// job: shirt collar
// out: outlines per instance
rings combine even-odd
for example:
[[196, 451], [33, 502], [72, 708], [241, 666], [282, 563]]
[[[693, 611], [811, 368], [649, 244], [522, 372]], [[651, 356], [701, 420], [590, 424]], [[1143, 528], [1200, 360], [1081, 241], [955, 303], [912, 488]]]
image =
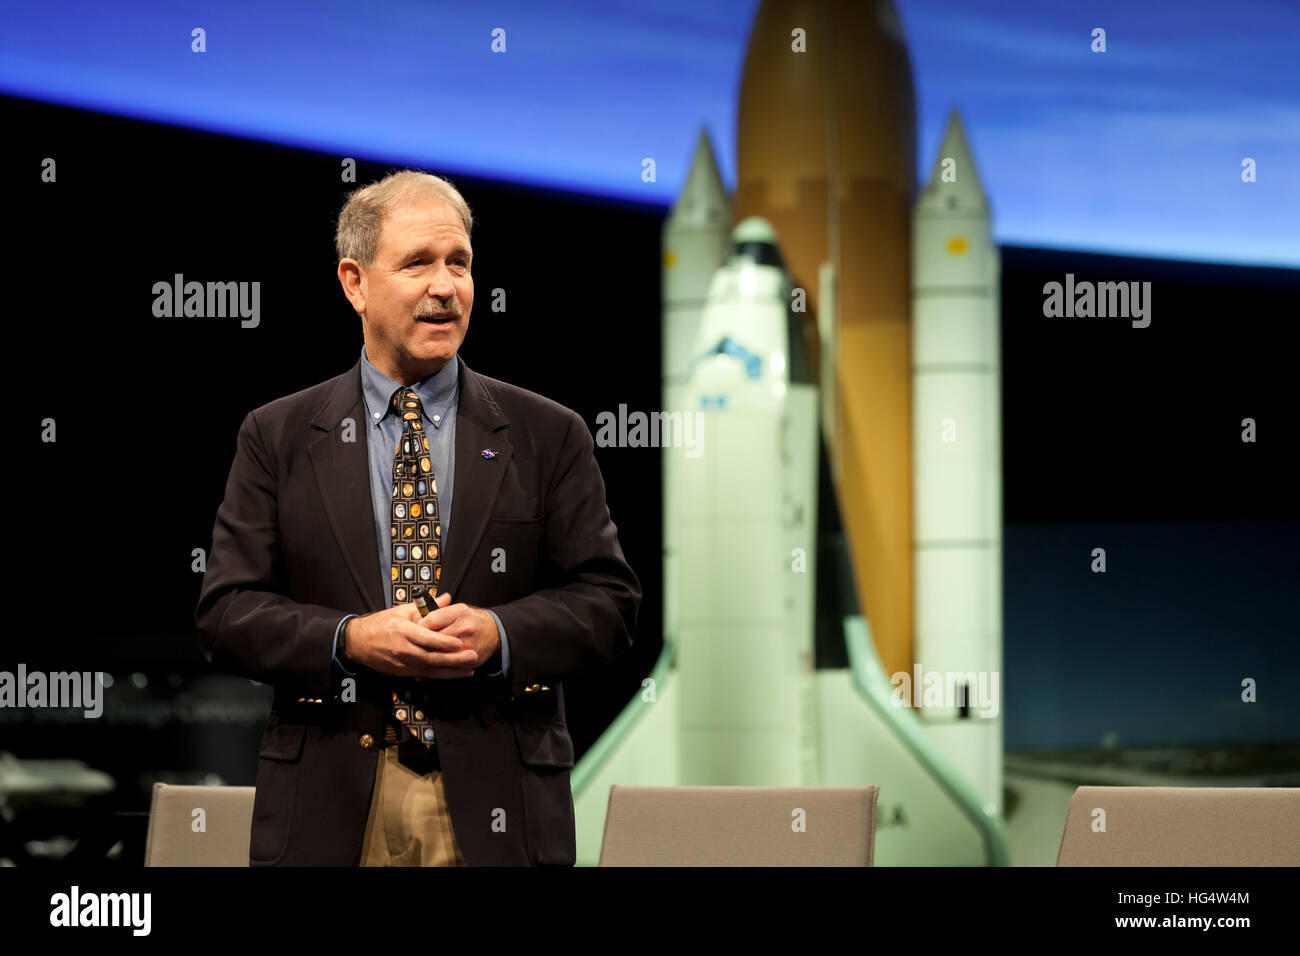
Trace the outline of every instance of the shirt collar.
[[[459, 356], [455, 355], [442, 369], [420, 380], [412, 386], [420, 397], [426, 422], [438, 429], [445, 420], [453, 399], [458, 390], [459, 376]], [[402, 385], [371, 365], [364, 344], [361, 351], [361, 373], [364, 398], [371, 425], [378, 426], [391, 410], [390, 402], [393, 394]]]

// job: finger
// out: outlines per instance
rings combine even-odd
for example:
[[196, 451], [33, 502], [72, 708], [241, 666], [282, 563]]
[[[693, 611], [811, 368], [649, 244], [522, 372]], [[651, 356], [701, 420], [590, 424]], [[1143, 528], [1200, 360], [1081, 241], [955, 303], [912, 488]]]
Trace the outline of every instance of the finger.
[[467, 667], [473, 670], [478, 664], [477, 652], [471, 648], [466, 649], [452, 653], [434, 653], [425, 656], [424, 661], [429, 667], [443, 667], [458, 668]]
[[451, 625], [469, 610], [469, 606], [462, 603], [445, 605], [427, 615], [419, 622], [422, 627], [432, 630], [440, 630]]
[[[416, 601], [413, 600], [402, 605], [403, 609], [408, 611], [408, 618], [413, 621], [419, 622], [423, 617], [420, 606]], [[433, 603], [436, 605], [435, 611], [438, 608], [445, 607], [450, 601], [450, 592], [445, 592], [436, 596]]]
[[464, 646], [463, 640], [453, 635], [429, 630], [416, 623], [403, 622], [398, 633], [412, 645], [411, 650], [419, 653], [428, 652], [459, 652]]
[[471, 648], [461, 652], [424, 654], [417, 660], [411, 661], [408, 666], [410, 673], [425, 676], [439, 676], [439, 672], [468, 671], [472, 673], [479, 663], [476, 653]]
[[477, 653], [470, 649], [449, 653], [424, 652], [412, 647], [408, 653], [399, 653], [393, 656], [394, 673], [419, 680], [429, 676], [438, 676], [439, 671], [454, 671], [467, 670], [472, 673], [479, 664]]
[[[442, 609], [447, 607], [451, 602], [451, 597], [450, 592], [444, 592], [435, 596], [434, 603], [435, 606], [426, 614], [422, 615], [418, 615], [413, 619], [423, 627], [430, 627], [428, 620], [438, 614]], [[436, 629], [446, 626], [444, 623], [435, 628]]]

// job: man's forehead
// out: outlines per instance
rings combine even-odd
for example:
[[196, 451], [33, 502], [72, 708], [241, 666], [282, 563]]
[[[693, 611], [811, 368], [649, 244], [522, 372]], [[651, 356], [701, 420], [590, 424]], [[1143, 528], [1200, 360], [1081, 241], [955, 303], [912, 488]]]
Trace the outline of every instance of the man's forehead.
[[413, 201], [395, 206], [384, 219], [383, 232], [386, 245], [397, 245], [404, 249], [416, 250], [434, 241], [441, 244], [450, 242], [467, 252], [471, 250], [470, 242], [459, 217], [447, 203], [433, 199], [422, 201]]

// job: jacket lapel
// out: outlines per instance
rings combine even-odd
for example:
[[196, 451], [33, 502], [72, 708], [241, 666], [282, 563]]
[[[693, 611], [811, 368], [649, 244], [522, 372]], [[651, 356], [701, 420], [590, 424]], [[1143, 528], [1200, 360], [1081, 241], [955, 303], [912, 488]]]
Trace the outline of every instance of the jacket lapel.
[[[363, 400], [359, 358], [351, 370], [341, 376], [310, 424], [323, 433], [310, 444], [309, 451], [327, 518], [347, 566], [370, 612], [386, 607], [384, 588], [387, 578], [378, 562], [369, 473], [369, 423]], [[509, 423], [481, 376], [471, 370], [460, 357], [459, 388], [456, 424], [453, 511], [444, 548], [439, 592], [451, 591], [453, 602], [465, 574], [467, 561], [480, 542], [514, 448], [507, 437]], [[351, 441], [343, 440], [347, 420], [351, 420]], [[497, 452], [490, 460], [482, 455], [484, 448]]]
[[309, 452], [327, 517], [348, 568], [370, 611], [382, 610], [386, 606], [383, 586], [385, 581], [378, 563], [377, 541], [371, 497], [369, 466], [369, 421], [362, 397], [360, 359], [353, 368], [339, 380], [310, 424], [324, 433], [310, 444]]
[[[453, 602], [460, 602], [457, 591], [465, 575], [467, 563], [481, 539], [514, 450], [508, 436], [508, 421], [488, 389], [483, 377], [471, 371], [461, 357], [456, 425], [453, 500], [449, 535], [444, 543], [443, 569], [439, 592], [450, 592]], [[497, 453], [490, 459], [483, 456], [485, 448]]]

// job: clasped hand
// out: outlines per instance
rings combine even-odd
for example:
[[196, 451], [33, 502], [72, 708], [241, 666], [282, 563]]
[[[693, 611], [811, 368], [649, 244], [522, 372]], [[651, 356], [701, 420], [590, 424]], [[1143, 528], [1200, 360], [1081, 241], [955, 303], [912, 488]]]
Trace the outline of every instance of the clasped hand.
[[455, 678], [472, 676], [475, 669], [494, 655], [500, 646], [500, 638], [494, 618], [485, 609], [465, 604], [452, 604], [450, 593], [445, 592], [436, 598], [437, 608], [422, 618], [414, 602], [350, 619], [346, 625], [346, 657], [377, 672], [409, 678]]

